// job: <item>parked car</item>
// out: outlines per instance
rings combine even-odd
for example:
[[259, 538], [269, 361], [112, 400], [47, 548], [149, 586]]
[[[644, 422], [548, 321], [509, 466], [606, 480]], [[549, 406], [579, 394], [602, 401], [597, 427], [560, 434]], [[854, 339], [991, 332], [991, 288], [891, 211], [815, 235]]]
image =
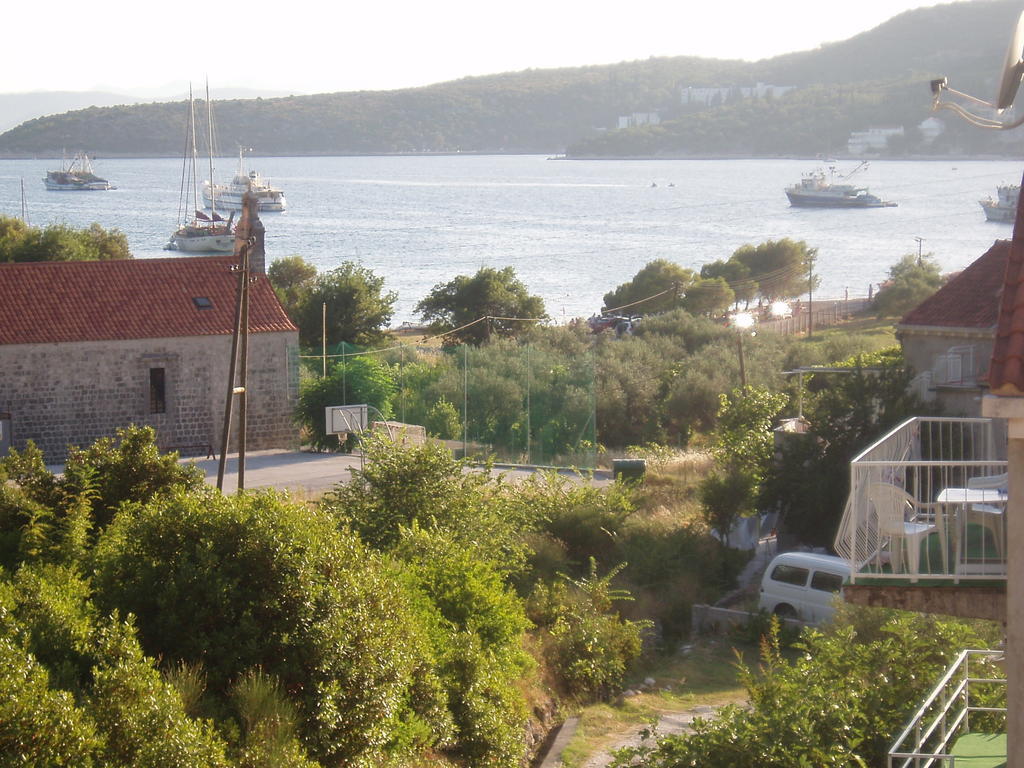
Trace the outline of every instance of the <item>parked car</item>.
[[759, 607], [782, 618], [793, 618], [812, 623], [819, 623], [830, 619], [834, 612], [834, 601], [840, 598], [841, 587], [851, 576], [849, 563], [839, 557], [805, 552], [786, 552], [778, 555], [771, 561], [762, 578], [759, 603]]

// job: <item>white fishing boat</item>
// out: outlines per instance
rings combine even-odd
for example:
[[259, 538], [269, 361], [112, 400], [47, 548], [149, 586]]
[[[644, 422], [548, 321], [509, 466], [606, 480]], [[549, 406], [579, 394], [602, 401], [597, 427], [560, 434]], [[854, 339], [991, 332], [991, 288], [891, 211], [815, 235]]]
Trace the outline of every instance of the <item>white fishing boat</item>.
[[[896, 203], [883, 200], [875, 195], [871, 194], [867, 188], [847, 183], [836, 183], [835, 166], [830, 166], [828, 175], [821, 169], [804, 175], [798, 183], [785, 189], [790, 205], [798, 207], [845, 208], [867, 208], [896, 207]], [[847, 180], [857, 172], [867, 167], [865, 162], [846, 175], [838, 178], [840, 182]]]
[[1011, 222], [1015, 220], [1021, 186], [1013, 184], [1004, 184], [997, 186], [997, 198], [988, 197], [979, 201], [988, 221]]
[[97, 176], [94, 172], [88, 155], [80, 152], [76, 154], [70, 162], [62, 158], [61, 170], [49, 171], [43, 181], [47, 189], [53, 191], [103, 191], [115, 188], [107, 180]]
[[[194, 102], [190, 88], [189, 107], [189, 116], [186, 129], [186, 146], [191, 148], [186, 153], [183, 164], [181, 192], [179, 207], [178, 226], [164, 249], [177, 250], [194, 253], [230, 253], [234, 252], [235, 238], [232, 223], [234, 212], [225, 221], [212, 206], [210, 215], [198, 210], [198, 193]], [[208, 122], [208, 136], [212, 136], [212, 120], [209, 97], [207, 92]], [[212, 179], [212, 148], [210, 152], [210, 174]]]
[[203, 200], [207, 208], [217, 207], [229, 211], [241, 211], [243, 206], [242, 197], [247, 192], [251, 192], [259, 200], [259, 211], [280, 212], [286, 210], [287, 204], [283, 191], [272, 186], [269, 178], [264, 178], [254, 170], [246, 171], [244, 158], [246, 149], [240, 146], [238, 169], [230, 184], [219, 184], [204, 181], [202, 187]]

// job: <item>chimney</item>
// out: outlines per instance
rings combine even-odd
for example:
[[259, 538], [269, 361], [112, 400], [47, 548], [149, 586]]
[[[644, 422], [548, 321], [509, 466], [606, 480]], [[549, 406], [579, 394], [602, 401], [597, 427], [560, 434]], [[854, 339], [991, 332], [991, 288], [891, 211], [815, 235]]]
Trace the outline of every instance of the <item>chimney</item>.
[[252, 274], [266, 275], [265, 238], [265, 228], [258, 214], [259, 205], [258, 198], [247, 191], [243, 196], [243, 205], [241, 218], [236, 227], [236, 255], [241, 244], [248, 240], [252, 240], [252, 246], [249, 252], [249, 267]]

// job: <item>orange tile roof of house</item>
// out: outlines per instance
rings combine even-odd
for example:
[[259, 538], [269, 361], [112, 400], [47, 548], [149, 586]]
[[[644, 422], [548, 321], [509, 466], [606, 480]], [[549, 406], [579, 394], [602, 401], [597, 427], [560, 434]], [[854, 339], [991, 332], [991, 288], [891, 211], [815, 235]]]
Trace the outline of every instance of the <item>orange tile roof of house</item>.
[[[0, 263], [0, 344], [30, 344], [217, 335], [233, 334], [238, 276], [230, 267], [237, 262], [233, 255], [206, 257], [181, 257], [82, 262]], [[295, 327], [284, 312], [265, 275], [257, 275], [250, 288], [250, 332], [296, 331]], [[206, 299], [210, 308], [200, 308]]]
[[997, 240], [989, 250], [963, 270], [952, 277], [937, 292], [908, 312], [900, 321], [899, 327], [916, 326], [967, 329], [990, 329], [996, 326], [1006, 267], [1010, 252], [1010, 240]]
[[1024, 395], [1024, 197], [1018, 205], [999, 311], [994, 348], [988, 376], [991, 392], [996, 395], [1015, 396]]

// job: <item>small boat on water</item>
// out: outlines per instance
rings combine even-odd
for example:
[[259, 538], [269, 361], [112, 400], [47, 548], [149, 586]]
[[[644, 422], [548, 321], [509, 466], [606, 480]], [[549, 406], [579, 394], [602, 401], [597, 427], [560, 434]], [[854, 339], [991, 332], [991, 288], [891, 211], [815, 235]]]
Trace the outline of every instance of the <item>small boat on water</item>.
[[246, 171], [244, 156], [246, 149], [240, 147], [238, 170], [230, 184], [216, 184], [209, 181], [203, 181], [202, 192], [204, 203], [207, 208], [218, 208], [229, 211], [241, 211], [243, 207], [242, 197], [247, 192], [254, 194], [259, 202], [259, 211], [285, 211], [287, 206], [284, 192], [272, 186], [269, 179], [265, 179], [254, 170]]
[[[895, 207], [897, 203], [883, 200], [875, 195], [871, 194], [867, 188], [847, 183], [836, 183], [835, 167], [830, 165], [828, 176], [820, 169], [804, 175], [798, 183], [785, 189], [790, 205], [798, 207], [849, 208], [868, 208]], [[867, 164], [863, 163], [846, 175], [838, 177], [840, 182], [847, 180], [857, 172], [866, 168]]]
[[1013, 184], [1004, 184], [997, 186], [997, 198], [988, 197], [979, 201], [988, 221], [1011, 222], [1015, 221], [1021, 186]]
[[64, 157], [60, 170], [48, 171], [43, 181], [47, 189], [53, 191], [103, 191], [115, 188], [107, 180], [99, 177], [94, 172], [88, 155], [80, 152], [76, 154], [69, 164]]
[[[165, 246], [165, 250], [177, 250], [194, 253], [230, 253], [234, 252], [235, 238], [232, 223], [234, 212], [225, 221], [213, 208], [209, 216], [198, 209], [195, 123], [194, 104], [190, 88], [189, 115], [186, 126], [186, 146], [190, 146], [190, 154], [187, 150], [183, 167], [178, 227]], [[208, 135], [212, 136], [212, 114], [209, 118]], [[212, 179], [212, 149], [210, 155], [210, 174]], [[207, 93], [207, 105], [209, 110], [210, 99]]]

